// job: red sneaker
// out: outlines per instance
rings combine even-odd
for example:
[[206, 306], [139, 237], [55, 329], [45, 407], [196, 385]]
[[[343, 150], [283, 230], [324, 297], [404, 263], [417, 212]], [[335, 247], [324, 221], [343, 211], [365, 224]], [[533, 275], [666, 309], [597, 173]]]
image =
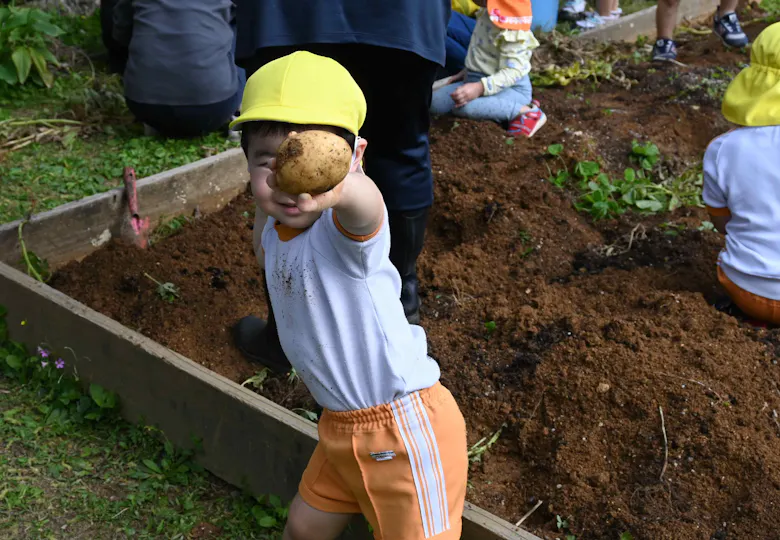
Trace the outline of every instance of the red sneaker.
[[532, 103], [532, 110], [520, 115], [510, 122], [509, 127], [507, 131], [508, 135], [514, 137], [520, 135], [530, 138], [546, 123], [547, 118], [544, 112], [540, 108], [540, 103], [535, 99]]

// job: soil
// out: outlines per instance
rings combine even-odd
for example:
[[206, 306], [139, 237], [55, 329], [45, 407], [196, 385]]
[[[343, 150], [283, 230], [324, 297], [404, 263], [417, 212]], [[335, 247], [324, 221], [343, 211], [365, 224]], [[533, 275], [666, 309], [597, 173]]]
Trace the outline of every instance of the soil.
[[[698, 164], [709, 141], [729, 129], [710, 86], [700, 84], [718, 70], [733, 73], [748, 59], [743, 51], [726, 51], [710, 36], [682, 44], [680, 59], [687, 67], [625, 63], [619, 67], [635, 83], [630, 90], [610, 82], [536, 91], [551, 121], [532, 139], [508, 143], [499, 126], [444, 118], [431, 130], [436, 199], [420, 269], [424, 298], [423, 325], [429, 336], [431, 354], [441, 362], [444, 384], [452, 390], [467, 420], [471, 445], [504, 427], [495, 445], [472, 468], [468, 500], [514, 523], [540, 500], [544, 503], [523, 525], [543, 538], [563, 537], [555, 517], [561, 516], [577, 539], [614, 539], [627, 530], [637, 539], [780, 539], [780, 426], [772, 411], [780, 411], [780, 330], [754, 328], [712, 307], [722, 296], [715, 275], [715, 260], [723, 242], [717, 233], [698, 229], [707, 216], [702, 208], [687, 208], [657, 216], [628, 213], [619, 219], [596, 222], [572, 208], [574, 194], [543, 181], [557, 162], [545, 155], [548, 144], [565, 144], [564, 161], [599, 159], [613, 174], [630, 165], [627, 154], [633, 139], [655, 142], [664, 156], [663, 167], [673, 175]], [[260, 274], [251, 251], [252, 200], [245, 194], [220, 212], [201, 218], [143, 252], [116, 242], [57, 273], [52, 284], [74, 298], [239, 383], [257, 371], [232, 348], [228, 327], [247, 313], [265, 314]], [[270, 375], [259, 392], [290, 408], [317, 409], [302, 384]], [[170, 304], [161, 299], [144, 272], [180, 287], [181, 299]], [[753, 24], [746, 29], [753, 39], [764, 24]]]

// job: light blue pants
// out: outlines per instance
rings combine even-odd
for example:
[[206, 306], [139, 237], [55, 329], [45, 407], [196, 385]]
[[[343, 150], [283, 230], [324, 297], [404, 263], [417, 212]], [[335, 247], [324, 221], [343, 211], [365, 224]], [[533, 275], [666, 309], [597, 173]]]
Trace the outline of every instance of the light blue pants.
[[[501, 123], [506, 123], [516, 118], [524, 106], [530, 106], [532, 99], [532, 86], [529, 76], [525, 76], [517, 84], [494, 95], [480, 97], [459, 108], [456, 107], [454, 102], [450, 96], [454, 90], [465, 83], [461, 81], [448, 85], [439, 89], [433, 93], [430, 112], [434, 115], [452, 114], [456, 116], [479, 120], [490, 120]], [[465, 82], [479, 82], [485, 75], [469, 71]]]

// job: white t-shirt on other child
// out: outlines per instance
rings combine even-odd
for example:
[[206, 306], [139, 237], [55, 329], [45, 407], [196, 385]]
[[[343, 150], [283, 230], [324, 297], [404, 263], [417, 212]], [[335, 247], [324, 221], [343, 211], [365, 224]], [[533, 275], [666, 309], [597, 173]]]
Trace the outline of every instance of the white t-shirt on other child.
[[726, 246], [719, 258], [719, 263], [723, 271], [729, 279], [744, 290], [769, 299], [780, 300], [780, 126], [738, 128], [712, 141], [705, 154], [703, 167], [704, 173], [703, 199], [713, 215], [732, 215], [726, 227]]
[[427, 340], [423, 329], [407, 322], [400, 299], [401, 281], [398, 272], [389, 260], [390, 238], [387, 212], [376, 234], [362, 237], [353, 236], [340, 227], [333, 211], [329, 208], [310, 228], [303, 231], [289, 228], [269, 217], [262, 234], [267, 281], [282, 347], [289, 360], [318, 403], [325, 408], [334, 411], [358, 410], [389, 403], [413, 392], [433, 386], [440, 378], [439, 366], [427, 353]]

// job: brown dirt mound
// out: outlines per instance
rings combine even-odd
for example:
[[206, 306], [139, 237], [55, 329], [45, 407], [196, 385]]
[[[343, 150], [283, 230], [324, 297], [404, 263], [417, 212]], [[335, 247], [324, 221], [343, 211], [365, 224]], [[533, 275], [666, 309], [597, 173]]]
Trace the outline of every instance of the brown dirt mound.
[[[545, 503], [525, 524], [547, 539], [564, 536], [556, 530], [556, 515], [566, 519], [578, 539], [616, 538], [627, 530], [637, 539], [780, 539], [780, 427], [772, 411], [780, 411], [780, 330], [754, 330], [710, 306], [720, 296], [713, 265], [722, 243], [717, 233], [696, 230], [707, 215], [701, 209], [683, 209], [661, 216], [624, 215], [622, 219], [595, 223], [572, 209], [572, 194], [548, 185], [546, 146], [563, 142], [567, 160], [597, 158], [614, 173], [629, 165], [627, 155], [632, 139], [651, 140], [660, 147], [667, 168], [678, 172], [698, 162], [710, 139], [728, 129], [709, 93], [695, 89], [682, 96], [670, 77], [690, 83], [715, 65], [701, 53], [711, 49], [721, 67], [731, 71], [747, 58], [740, 52], [723, 52], [712, 38], [687, 43], [682, 58], [691, 67], [650, 70], [648, 65], [624, 66], [637, 83], [630, 91], [607, 83], [598, 89], [582, 86], [536, 92], [551, 120], [533, 140], [508, 143], [498, 126], [444, 119], [432, 130], [436, 201], [420, 269], [424, 287], [424, 320], [432, 354], [442, 363], [443, 381], [455, 394], [467, 419], [471, 444], [505, 426], [496, 444], [472, 467], [469, 500], [513, 522], [541, 500]], [[201, 219], [144, 252], [115, 243], [56, 274], [54, 287], [235, 381], [242, 382], [256, 371], [230, 345], [228, 326], [247, 313], [264, 313], [258, 272], [251, 249], [251, 200], [246, 194], [221, 212]], [[282, 377], [269, 377], [260, 393], [289, 407], [316, 408], [302, 385]], [[143, 272], [181, 287], [182, 299], [170, 305], [159, 298]]]

